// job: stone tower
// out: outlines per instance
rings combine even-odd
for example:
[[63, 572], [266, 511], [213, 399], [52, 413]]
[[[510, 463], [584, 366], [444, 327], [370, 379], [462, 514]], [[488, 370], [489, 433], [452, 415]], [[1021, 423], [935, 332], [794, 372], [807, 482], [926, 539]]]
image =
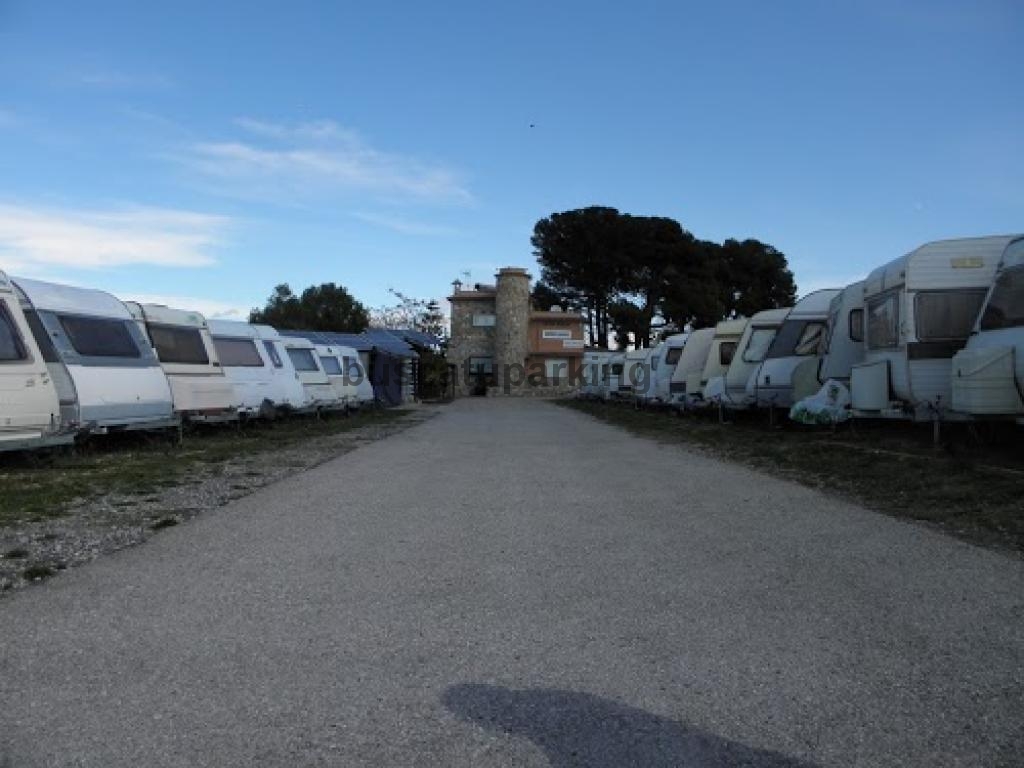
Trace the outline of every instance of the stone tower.
[[[506, 267], [500, 269], [496, 275], [495, 340], [494, 370], [497, 386], [503, 391], [509, 388], [522, 386], [525, 376], [524, 369], [529, 353], [530, 274], [523, 268]], [[506, 387], [506, 377], [510, 366], [519, 366], [518, 373], [512, 373]]]

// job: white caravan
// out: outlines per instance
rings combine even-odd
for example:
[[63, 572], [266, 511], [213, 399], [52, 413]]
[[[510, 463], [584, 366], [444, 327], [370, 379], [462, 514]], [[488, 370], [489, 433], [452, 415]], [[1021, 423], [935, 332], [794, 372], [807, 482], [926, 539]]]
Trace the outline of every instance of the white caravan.
[[[314, 370], [299, 373], [285, 344], [293, 339], [284, 337], [273, 327], [266, 325], [252, 325], [275, 369], [295, 382], [299, 387], [289, 388], [289, 401], [283, 405], [284, 409], [299, 413], [306, 413], [318, 410], [321, 406], [321, 400], [317, 398], [303, 379], [307, 378], [323, 387], [330, 388], [329, 383], [316, 361], [311, 342], [305, 342], [305, 347], [309, 352]], [[304, 361], [304, 367], [310, 367], [310, 359]]]
[[705, 387], [706, 398], [721, 403], [724, 407], [732, 409], [742, 409], [752, 406], [752, 401], [747, 392], [747, 385], [761, 363], [777, 332], [791, 308], [783, 308], [763, 311], [755, 314], [747, 323], [742, 335], [739, 340], [724, 376], [709, 378]]
[[45, 354], [39, 346], [12, 285], [6, 274], [0, 271], [0, 451], [31, 449], [72, 443], [75, 435], [75, 426], [62, 424], [60, 399], [47, 365], [49, 347]]
[[849, 387], [852, 366], [862, 362], [864, 357], [864, 280], [845, 287], [830, 303], [827, 329], [816, 356], [800, 363], [793, 372], [793, 402], [815, 395], [828, 380], [838, 381]]
[[1024, 422], [1024, 235], [1010, 240], [1003, 252], [995, 281], [965, 348], [954, 356], [952, 364], [952, 401], [954, 410], [975, 416], [1015, 418]]
[[174, 413], [170, 386], [150, 344], [124, 304], [109, 293], [14, 277], [13, 283], [20, 293], [23, 308], [33, 325], [37, 343], [46, 347], [44, 358], [60, 399], [62, 420], [66, 426], [77, 426], [87, 432], [102, 433], [118, 430], [144, 430], [176, 427], [181, 423]]
[[625, 353], [620, 352], [609, 352], [607, 364], [604, 370], [598, 395], [605, 400], [615, 399], [626, 395], [629, 391], [628, 384], [624, 384]]
[[652, 352], [651, 363], [651, 384], [647, 398], [649, 403], [662, 405], [668, 405], [671, 399], [671, 384], [673, 376], [685, 347], [688, 343], [689, 333], [685, 332], [666, 337]]
[[705, 367], [715, 334], [715, 328], [703, 328], [690, 333], [682, 350], [677, 363], [671, 374], [669, 389], [669, 402], [674, 407], [682, 409], [690, 403], [693, 397], [698, 396], [701, 388], [701, 375]]
[[864, 362], [851, 369], [852, 410], [855, 416], [923, 420], [959, 417], [952, 410], [952, 358], [966, 343], [994, 278], [999, 260], [1011, 239], [1005, 236], [931, 242], [873, 271], [866, 280], [864, 289], [866, 342]]
[[170, 308], [162, 305], [125, 302], [127, 308], [148, 338], [167, 377], [171, 391], [174, 410], [183, 419], [193, 421], [219, 422], [237, 420], [240, 415], [234, 403], [234, 389], [225, 375], [204, 316], [199, 313]]
[[335, 394], [334, 410], [347, 410], [354, 405], [357, 398], [357, 387], [346, 377], [343, 357], [344, 355], [340, 347], [332, 345], [316, 344], [315, 349], [321, 366], [328, 378]]
[[832, 300], [841, 293], [841, 289], [822, 289], [811, 293], [797, 301], [781, 325], [756, 373], [748, 382], [747, 394], [757, 408], [790, 408], [794, 402], [793, 391], [793, 377], [795, 369], [803, 362], [816, 359], [827, 330], [828, 315]]
[[340, 351], [347, 381], [350, 386], [354, 387], [355, 393], [355, 399], [348, 405], [353, 408], [368, 407], [376, 402], [373, 386], [369, 375], [365, 367], [360, 354], [355, 348], [343, 346], [335, 347]]
[[645, 347], [627, 351], [624, 356], [624, 369], [619, 388], [620, 395], [636, 402], [644, 401], [650, 396], [652, 384], [652, 359], [656, 348]]
[[233, 387], [235, 407], [242, 418], [273, 418], [279, 411], [302, 410], [306, 403], [305, 392], [290, 364], [286, 365], [283, 353], [277, 350], [273, 342], [263, 340], [255, 327], [242, 321], [210, 320], [209, 325], [215, 347], [226, 377]]
[[601, 387], [602, 379], [605, 374], [604, 370], [607, 365], [611, 353], [605, 350], [590, 350], [584, 352], [581, 369], [582, 381], [578, 391], [578, 396], [585, 398], [597, 398], [601, 396]]
[[329, 378], [320, 364], [315, 344], [307, 339], [298, 337], [278, 337], [305, 391], [312, 410], [317, 411], [338, 409], [338, 396]]

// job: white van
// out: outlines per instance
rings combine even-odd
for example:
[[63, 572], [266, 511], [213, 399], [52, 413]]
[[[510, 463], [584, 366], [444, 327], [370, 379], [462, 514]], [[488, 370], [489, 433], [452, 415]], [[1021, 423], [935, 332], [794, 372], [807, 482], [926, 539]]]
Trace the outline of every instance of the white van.
[[684, 409], [693, 403], [695, 399], [700, 397], [701, 383], [701, 374], [705, 368], [715, 335], [714, 327], [695, 330], [690, 333], [682, 350], [677, 363], [672, 372], [669, 387], [669, 401], [673, 408]]
[[264, 341], [255, 327], [247, 323], [223, 320], [209, 320], [209, 325], [213, 342], [226, 377], [233, 387], [234, 405], [242, 418], [274, 418], [279, 411], [302, 410], [306, 404], [306, 394], [290, 364], [285, 364], [286, 355], [275, 347], [273, 341]]
[[234, 402], [234, 390], [224, 373], [205, 318], [202, 314], [155, 304], [142, 304], [135, 302], [124, 302], [127, 308], [148, 338], [169, 381], [174, 409], [181, 418], [191, 421], [220, 422], [238, 420], [239, 414]]
[[748, 397], [756, 407], [789, 409], [793, 403], [793, 375], [796, 368], [805, 360], [816, 360], [826, 334], [829, 310], [832, 300], [841, 293], [840, 289], [822, 289], [811, 293], [798, 300], [781, 325], [756, 373], [748, 382]]
[[747, 386], [766, 354], [778, 330], [791, 308], [783, 308], [763, 311], [755, 314], [747, 323], [724, 376], [709, 379], [705, 387], [705, 393], [709, 400], [713, 398], [723, 406], [730, 409], [742, 409], [750, 407], [753, 403], [752, 399], [748, 394]]
[[1002, 254], [995, 281], [965, 348], [955, 355], [952, 362], [952, 401], [954, 410], [976, 416], [1014, 418], [1024, 423], [1024, 235], [1010, 239]]
[[5, 273], [0, 272], [0, 451], [33, 449], [72, 443], [75, 437], [76, 425], [63, 423], [58, 393], [47, 367], [46, 357], [36, 341], [11, 282]]
[[999, 261], [1013, 237], [984, 237], [929, 243], [873, 271], [865, 281], [864, 293], [866, 333], [864, 362], [851, 369], [852, 410], [855, 416], [923, 420], [966, 417], [952, 410], [952, 359], [966, 344], [994, 279]]
[[797, 402], [818, 393], [827, 380], [837, 381], [849, 387], [852, 367], [862, 362], [864, 357], [864, 301], [863, 292], [864, 280], [845, 287], [830, 303], [827, 329], [816, 356], [804, 360], [793, 370], [793, 401]]
[[48, 370], [61, 400], [62, 420], [67, 424], [78, 424], [86, 431], [100, 434], [117, 430], [145, 430], [177, 427], [181, 423], [174, 412], [170, 386], [150, 344], [124, 304], [109, 293], [27, 279], [13, 278], [12, 283], [19, 292], [26, 315], [31, 313], [38, 343], [48, 345]]

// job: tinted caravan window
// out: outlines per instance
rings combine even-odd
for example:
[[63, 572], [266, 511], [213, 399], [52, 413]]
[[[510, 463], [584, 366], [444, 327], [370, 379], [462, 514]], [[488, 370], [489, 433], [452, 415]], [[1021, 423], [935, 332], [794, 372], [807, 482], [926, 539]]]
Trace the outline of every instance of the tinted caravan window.
[[59, 315], [58, 319], [75, 351], [85, 357], [141, 358], [141, 352], [129, 331], [127, 321], [101, 318], [66, 315]]
[[224, 367], [263, 367], [265, 364], [254, 342], [249, 339], [235, 338], [213, 337], [214, 345], [221, 363]]
[[722, 366], [729, 366], [733, 360], [737, 346], [737, 341], [728, 341], [726, 342], [721, 342], [719, 346], [719, 361]]
[[148, 328], [151, 340], [161, 362], [175, 364], [209, 365], [209, 360], [203, 340], [199, 329], [175, 326], [149, 325]]
[[935, 291], [916, 294], [915, 299], [915, 321], [917, 337], [920, 341], [954, 341], [967, 339], [973, 328], [984, 301], [985, 290], [959, 290], [957, 291]]
[[337, 358], [332, 356], [321, 356], [320, 361], [324, 371], [330, 376], [338, 376], [342, 375], [342, 368]]
[[666, 360], [666, 364], [671, 365], [677, 365], [683, 351], [683, 347], [672, 347], [667, 351]]
[[49, 334], [45, 329], [35, 310], [27, 309], [24, 312], [26, 320], [38, 346], [43, 359], [47, 363], [55, 363], [59, 362], [59, 358]]
[[24, 345], [12, 318], [4, 305], [0, 304], [0, 362], [9, 362], [26, 360], [28, 356]]
[[825, 330], [824, 323], [815, 321], [791, 320], [785, 322], [780, 329], [767, 354], [768, 359], [793, 356], [804, 356], [816, 353]]
[[287, 348], [287, 353], [296, 371], [307, 372], [314, 372], [319, 370], [317, 363], [312, 350], [303, 348]]
[[1007, 328], [1024, 326], [1024, 267], [1018, 267], [1011, 269], [1005, 270], [999, 277], [981, 319], [980, 330], [995, 330]]
[[742, 357], [745, 362], [761, 362], [775, 337], [776, 333], [776, 328], [754, 328]]
[[899, 336], [899, 294], [894, 292], [874, 298], [866, 302], [867, 322], [867, 345], [869, 349], [892, 348], [898, 346]]
[[850, 311], [849, 316], [849, 339], [855, 342], [864, 342], [864, 308], [857, 308]]
[[283, 363], [279, 355], [275, 344], [271, 341], [268, 340], [263, 342], [265, 348], [272, 363], [275, 368], [279, 368], [283, 367]]

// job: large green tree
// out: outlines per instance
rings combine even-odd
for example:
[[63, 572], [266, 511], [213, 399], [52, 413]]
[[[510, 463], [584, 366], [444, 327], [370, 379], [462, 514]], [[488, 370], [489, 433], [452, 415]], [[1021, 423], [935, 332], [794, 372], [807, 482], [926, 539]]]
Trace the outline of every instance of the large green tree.
[[729, 239], [722, 244], [719, 257], [716, 261], [716, 278], [719, 300], [724, 310], [723, 315], [749, 316], [766, 309], [790, 306], [796, 301], [796, 286], [784, 254], [772, 246], [753, 239], [741, 241]]
[[369, 315], [365, 307], [343, 287], [331, 282], [306, 288], [300, 295], [296, 295], [287, 284], [277, 285], [263, 309], [253, 309], [250, 315], [250, 322], [270, 325], [280, 329], [349, 332], [362, 332], [369, 324]]

